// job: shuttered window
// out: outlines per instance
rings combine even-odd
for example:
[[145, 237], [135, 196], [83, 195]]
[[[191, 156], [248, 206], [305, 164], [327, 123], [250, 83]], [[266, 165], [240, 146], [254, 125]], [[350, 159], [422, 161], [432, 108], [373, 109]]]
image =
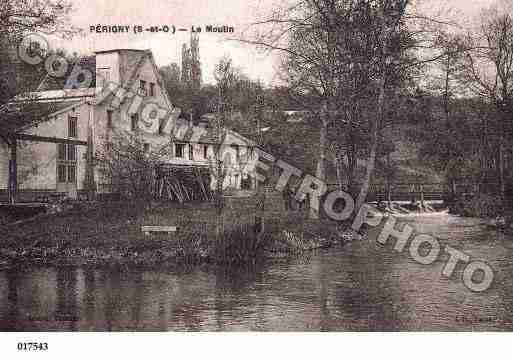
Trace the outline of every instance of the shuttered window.
[[76, 183], [76, 166], [74, 165], [68, 165], [68, 183]]
[[58, 144], [58, 160], [62, 160], [65, 161], [67, 157], [66, 145], [64, 144]]
[[74, 145], [68, 144], [67, 147], [67, 160], [70, 161], [76, 161], [76, 148]]
[[57, 163], [57, 179], [59, 183], [76, 183], [77, 167], [77, 159], [76, 146], [71, 144], [58, 144], [57, 147], [58, 154]]
[[57, 168], [58, 182], [61, 183], [66, 183], [67, 177], [67, 166], [64, 164], [58, 164]]

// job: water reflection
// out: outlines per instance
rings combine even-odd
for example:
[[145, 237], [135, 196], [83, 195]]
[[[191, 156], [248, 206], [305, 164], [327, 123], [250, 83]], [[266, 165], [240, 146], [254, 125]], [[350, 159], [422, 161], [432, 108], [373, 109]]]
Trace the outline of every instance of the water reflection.
[[56, 309], [54, 317], [56, 322], [60, 322], [62, 326], [63, 330], [72, 330], [76, 329], [75, 324], [79, 319], [78, 313], [77, 292], [77, 269], [70, 267], [62, 267], [57, 269], [56, 293], [57, 297], [56, 304]]
[[2, 327], [7, 331], [17, 331], [17, 322], [19, 317], [18, 296], [18, 292], [17, 286], [19, 279], [19, 272], [15, 269], [8, 269], [5, 273], [5, 279], [7, 283], [7, 305], [6, 312], [2, 321]]
[[451, 279], [441, 277], [442, 261], [426, 267], [415, 263], [406, 254], [398, 254], [387, 246], [381, 246], [374, 241], [354, 242], [342, 248], [319, 252], [308, 257], [243, 267], [221, 268], [199, 268], [185, 272], [147, 271], [132, 269], [35, 268], [28, 270], [13, 268], [0, 272], [0, 326], [2, 330], [64, 330], [69, 331], [172, 330], [191, 331], [308, 330], [323, 331], [346, 330], [505, 330], [513, 329], [513, 255], [511, 238], [488, 230], [477, 221], [448, 217], [417, 220], [415, 224], [419, 232], [435, 234], [445, 243], [465, 251], [473, 257], [487, 260], [496, 271], [496, 283], [489, 291], [479, 294], [469, 292], [461, 282], [461, 267]]
[[84, 295], [82, 307], [83, 307], [83, 318], [86, 323], [93, 323], [97, 320], [96, 317], [96, 294], [97, 286], [96, 282], [95, 273], [92, 269], [85, 269], [84, 272]]

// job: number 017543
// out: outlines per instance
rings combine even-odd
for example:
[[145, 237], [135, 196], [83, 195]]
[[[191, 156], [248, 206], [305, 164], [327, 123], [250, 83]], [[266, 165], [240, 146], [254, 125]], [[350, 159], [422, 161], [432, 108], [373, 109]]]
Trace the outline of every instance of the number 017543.
[[17, 349], [20, 351], [47, 351], [49, 347], [48, 343], [42, 342], [19, 342], [17, 345]]

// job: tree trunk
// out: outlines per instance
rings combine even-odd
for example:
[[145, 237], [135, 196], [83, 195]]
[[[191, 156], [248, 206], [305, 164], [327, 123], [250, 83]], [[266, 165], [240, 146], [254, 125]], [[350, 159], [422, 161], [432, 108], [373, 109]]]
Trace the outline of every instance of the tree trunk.
[[486, 115], [482, 115], [482, 134], [481, 138], [480, 159], [480, 185], [484, 184], [488, 176], [489, 167], [488, 158], [489, 154], [487, 150], [488, 146], [488, 125]]
[[86, 156], [87, 157], [86, 162], [86, 177], [87, 195], [89, 200], [94, 200], [96, 193], [96, 186], [94, 170], [94, 151], [92, 134], [90, 132], [88, 136], [88, 141]]
[[[327, 136], [328, 116], [329, 116], [327, 103], [325, 102], [323, 106], [323, 110], [321, 114], [321, 125], [320, 129], [319, 150], [319, 158], [316, 172], [316, 176], [320, 181], [326, 182], [326, 173], [325, 168], [326, 154]], [[314, 208], [311, 204], [312, 204], [313, 199], [311, 199], [310, 202], [309, 219], [319, 219], [319, 209]]]
[[17, 173], [17, 141], [15, 138], [11, 138], [10, 143], [10, 147], [11, 155], [9, 163], [9, 176], [8, 182], [9, 191], [8, 189], [9, 197], [9, 203], [14, 205], [17, 201], [18, 188]]
[[420, 201], [421, 211], [425, 211], [426, 206], [425, 208], [424, 195], [424, 191], [422, 183], [419, 187], [420, 191]]
[[385, 71], [383, 68], [381, 76], [378, 82], [379, 86], [379, 92], [376, 113], [375, 120], [373, 121], [371, 133], [371, 145], [369, 157], [367, 161], [365, 176], [356, 202], [355, 213], [358, 214], [366, 199], [369, 191], [372, 176], [375, 166], [377, 152], [380, 124], [381, 124], [384, 112], [385, 100]]
[[450, 116], [449, 107], [449, 88], [450, 76], [449, 78], [450, 70], [450, 56], [449, 54], [447, 55], [446, 72], [445, 84], [444, 103], [444, 107], [446, 118], [446, 122], [445, 124], [447, 129], [449, 126], [449, 120]]
[[355, 185], [355, 173], [357, 169], [357, 161], [356, 146], [355, 141], [352, 135], [350, 135], [348, 143], [347, 156], [348, 165], [347, 178], [347, 187], [348, 193], [352, 196], [356, 196]]
[[358, 119], [358, 112], [356, 102], [351, 109], [347, 113], [347, 120], [348, 118], [346, 129], [347, 134], [346, 139], [347, 147], [346, 145], [347, 168], [347, 190], [350, 195], [354, 197], [356, 195], [354, 179], [355, 177], [355, 172], [357, 168], [357, 153], [356, 140], [354, 136], [354, 132], [353, 125], [354, 119]]
[[217, 174], [216, 191], [216, 204], [215, 202], [216, 210], [216, 240], [219, 240], [221, 238], [223, 223], [223, 184], [224, 180], [222, 170], [223, 172], [222, 163], [220, 157], [220, 144], [216, 156], [216, 170]]
[[221, 239], [223, 230], [223, 186], [224, 178], [223, 165], [221, 156], [222, 138], [221, 110], [221, 105], [219, 105], [218, 119], [216, 121], [216, 143], [215, 161], [216, 161], [214, 170], [216, 178], [216, 191], [215, 195], [216, 219], [216, 240], [218, 241]]
[[388, 208], [391, 208], [391, 157], [389, 152], [387, 155], [387, 179], [387, 196]]
[[499, 173], [500, 191], [500, 195], [502, 200], [504, 201], [505, 199], [505, 180], [504, 159], [504, 146], [503, 142], [502, 135], [501, 136], [499, 147]]
[[339, 191], [343, 191], [343, 184], [341, 166], [341, 157], [340, 159], [338, 154], [334, 156], [334, 163], [336, 171], [337, 181], [337, 186]]
[[[371, 147], [363, 183], [355, 205], [356, 214], [358, 214], [366, 200], [369, 190], [373, 172], [374, 171], [377, 152], [380, 127], [384, 117], [386, 90], [386, 79], [389, 62], [388, 50], [390, 32], [394, 32], [395, 28], [387, 29], [385, 14], [384, 4], [380, 3], [378, 10], [378, 17], [380, 33], [379, 43], [381, 46], [382, 52], [380, 61], [379, 78], [377, 82], [377, 87], [379, 92], [376, 109], [376, 115], [372, 125], [371, 136]], [[408, 1], [405, 1], [399, 15], [402, 16]]]

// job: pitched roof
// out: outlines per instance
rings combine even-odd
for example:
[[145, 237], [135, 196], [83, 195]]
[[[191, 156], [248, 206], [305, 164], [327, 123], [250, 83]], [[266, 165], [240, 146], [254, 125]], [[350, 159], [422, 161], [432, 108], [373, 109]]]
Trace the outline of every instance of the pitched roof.
[[[173, 139], [179, 142], [183, 141], [184, 142], [190, 142], [194, 135], [198, 129], [195, 125], [194, 127], [187, 127], [185, 131], [186, 132], [182, 132], [174, 133], [172, 136]], [[207, 128], [209, 127], [205, 128], [204, 127], [205, 133], [200, 137], [199, 142], [204, 143], [210, 143], [212, 144], [217, 143], [217, 137], [215, 132], [213, 128]]]
[[[249, 146], [254, 146], [257, 144], [255, 142], [248, 138], [239, 134], [236, 132], [226, 128], [221, 129], [221, 133], [222, 142], [228, 141], [232, 140], [237, 139], [245, 143]], [[201, 136], [198, 142], [208, 144], [214, 144], [218, 143], [217, 133], [215, 128], [211, 127], [205, 127], [199, 126], [203, 128], [204, 132], [201, 132]], [[198, 126], [195, 126], [191, 127], [187, 127], [184, 133], [179, 133], [179, 136], [172, 135], [173, 139], [179, 142], [190, 142], [194, 135], [198, 135]]]
[[121, 69], [128, 69], [128, 71], [120, 71], [120, 84], [127, 88], [131, 88], [131, 85], [137, 74], [141, 65], [142, 65], [144, 58], [150, 53], [151, 55], [151, 50], [131, 50], [125, 49], [123, 50], [119, 50], [120, 58], [120, 65], [119, 65]]
[[[112, 52], [119, 52], [120, 55], [119, 60], [119, 68], [124, 69], [128, 71], [120, 71], [120, 85], [126, 89], [133, 89], [136, 80], [142, 66], [148, 61], [149, 61], [154, 70], [157, 82], [160, 86], [163, 93], [163, 96], [169, 108], [175, 108], [164, 85], [158, 68], [156, 64], [151, 50], [122, 49], [120, 50], [113, 50], [97, 52], [95, 53]], [[98, 103], [99, 104], [108, 97], [102, 97]]]
[[43, 91], [39, 91], [26, 93], [22, 93], [14, 97], [11, 102], [16, 103], [14, 102], [39, 101], [52, 101], [80, 99], [88, 98], [92, 98], [96, 96], [97, 90], [96, 88], [82, 88], [84, 89], [57, 90]]
[[50, 116], [71, 107], [80, 105], [85, 102], [82, 100], [45, 101], [35, 101], [28, 101], [15, 103], [11, 103], [0, 108], [0, 124], [2, 128], [2, 132], [16, 132], [27, 128], [44, 121], [48, 120]]

